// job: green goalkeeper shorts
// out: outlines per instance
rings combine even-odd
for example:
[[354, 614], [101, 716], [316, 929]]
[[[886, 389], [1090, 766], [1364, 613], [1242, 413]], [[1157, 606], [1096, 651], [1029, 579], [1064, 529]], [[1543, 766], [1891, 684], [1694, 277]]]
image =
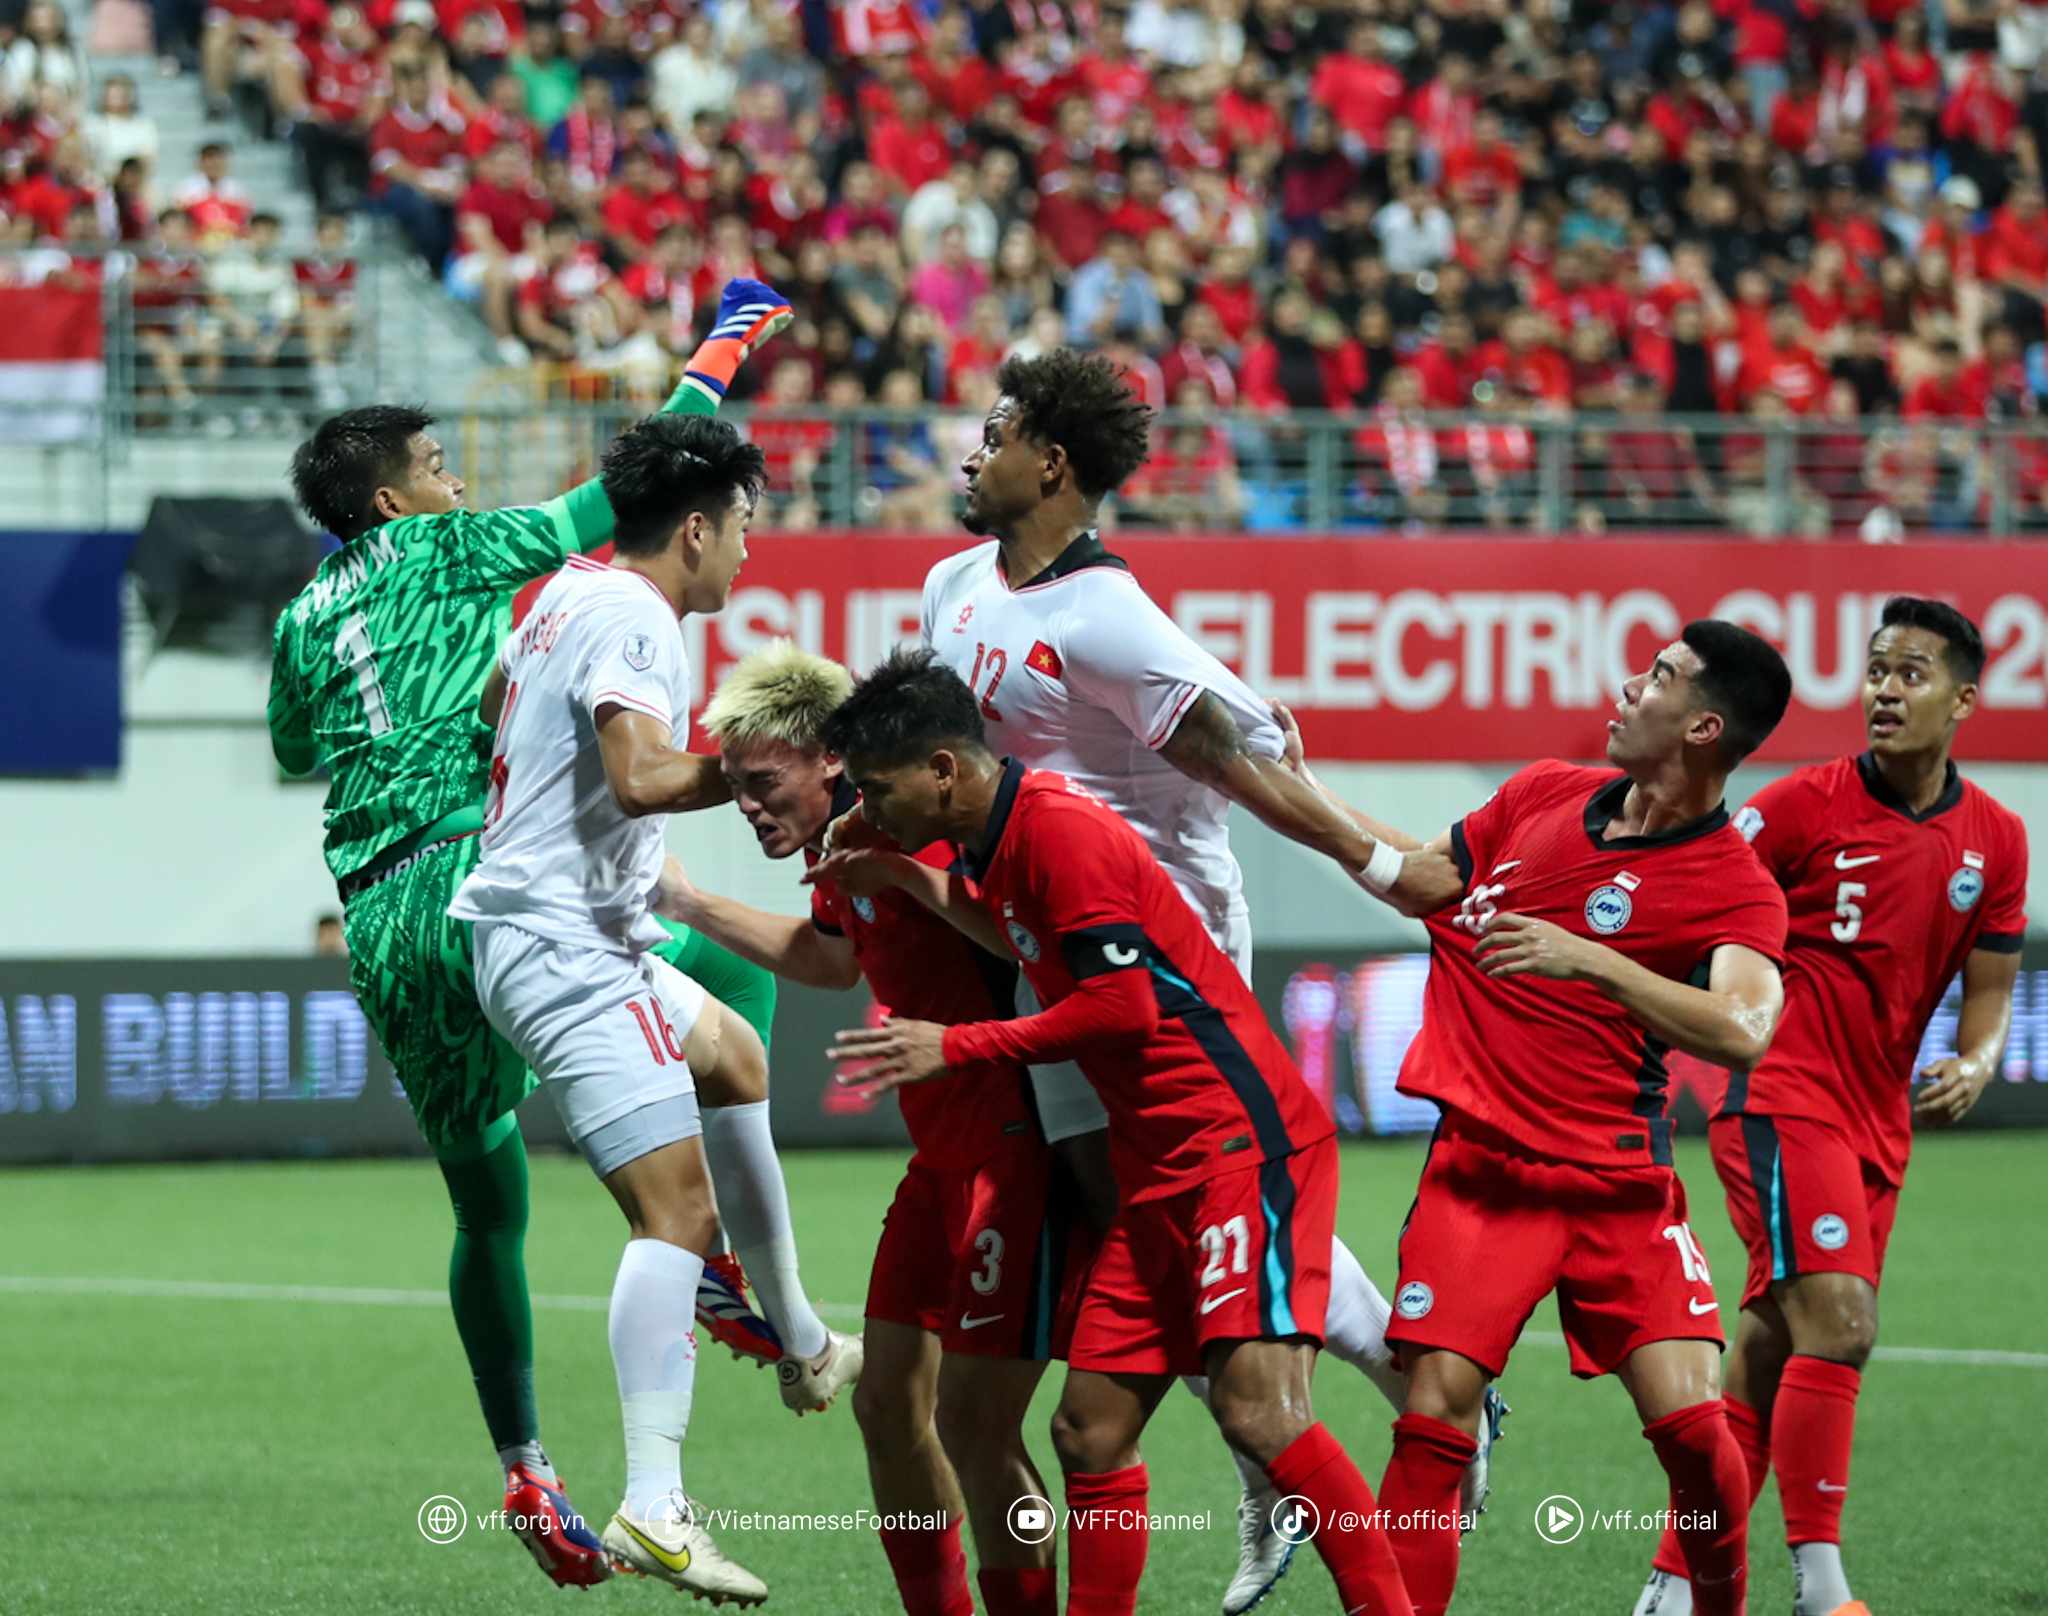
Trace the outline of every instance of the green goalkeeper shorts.
[[472, 836], [431, 850], [410, 867], [356, 894], [347, 904], [344, 921], [353, 990], [409, 1100], [421, 1133], [436, 1151], [474, 1139], [489, 1124], [516, 1107], [537, 1084], [521, 1058], [490, 1026], [477, 999], [471, 925], [447, 915], [454, 893], [480, 859], [480, 838]]
[[[456, 891], [480, 858], [480, 839], [471, 837], [431, 851], [404, 871], [355, 895], [344, 914], [352, 984], [363, 1010], [399, 1078], [425, 1140], [437, 1151], [472, 1140], [497, 1118], [514, 1109], [537, 1085], [518, 1054], [491, 1028], [477, 999], [471, 926], [446, 913]], [[687, 928], [664, 921], [672, 939], [653, 950], [752, 1025], [768, 1048], [776, 999], [774, 975]]]

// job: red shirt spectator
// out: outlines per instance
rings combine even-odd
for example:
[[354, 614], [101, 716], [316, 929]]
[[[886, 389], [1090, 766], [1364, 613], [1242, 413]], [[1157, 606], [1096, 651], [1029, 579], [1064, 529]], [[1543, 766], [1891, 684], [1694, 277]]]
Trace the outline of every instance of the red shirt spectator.
[[330, 257], [320, 252], [295, 260], [294, 273], [302, 303], [332, 306], [351, 304], [354, 300], [357, 278], [357, 261], [351, 257]]
[[354, 127], [364, 114], [380, 88], [382, 69], [373, 52], [353, 50], [336, 39], [321, 34], [301, 47], [307, 98], [313, 112], [323, 121], [341, 128]]
[[381, 195], [390, 183], [388, 176], [393, 164], [402, 163], [422, 171], [451, 170], [460, 167], [460, 139], [462, 124], [451, 111], [425, 111], [398, 103], [379, 120], [370, 134], [372, 193]]
[[1266, 100], [1245, 95], [1234, 87], [1224, 93], [1217, 103], [1222, 130], [1234, 146], [1279, 145], [1284, 144], [1284, 122], [1281, 114]]
[[1214, 311], [1228, 340], [1233, 344], [1242, 344], [1258, 317], [1259, 302], [1256, 290], [1249, 281], [1241, 278], [1213, 278], [1202, 283], [1196, 298]]
[[[37, 237], [55, 240], [64, 236], [68, 219], [76, 207], [97, 205], [100, 193], [87, 185], [66, 179], [53, 170], [46, 170], [33, 176], [17, 189], [12, 199], [13, 212], [32, 221]], [[246, 206], [242, 217], [246, 223]]]
[[1825, 399], [1830, 374], [1800, 334], [1796, 311], [1787, 304], [1774, 312], [1769, 335], [1764, 344], [1750, 348], [1744, 355], [1738, 379], [1739, 390], [1746, 398], [1768, 393], [1778, 397], [1796, 416], [1812, 413]]
[[621, 179], [606, 192], [599, 210], [605, 231], [643, 250], [650, 247], [663, 230], [676, 223], [696, 221], [693, 208], [676, 188], [655, 183], [658, 170], [650, 155], [637, 151], [628, 161]]
[[553, 216], [553, 209], [539, 185], [530, 179], [515, 180], [505, 185], [479, 176], [464, 192], [457, 204], [457, 216], [479, 215], [487, 220], [497, 241], [510, 254], [526, 250], [528, 226], [543, 225]]
[[1460, 347], [1454, 348], [1441, 340], [1429, 343], [1417, 350], [1409, 362], [1421, 380], [1424, 407], [1428, 409], [1462, 409], [1470, 404], [1472, 386], [1481, 373], [1477, 351], [1466, 331]]
[[[1519, 195], [1523, 178], [1512, 147], [1498, 138], [1498, 120], [1489, 114], [1480, 119], [1480, 136], [1473, 143], [1452, 150], [1444, 160], [1444, 177], [1450, 200], [1456, 203], [1474, 202], [1488, 207], [1505, 195]], [[1495, 137], [1490, 140], [1485, 136], [1490, 122]]]
[[[1191, 340], [1184, 340], [1162, 356], [1160, 366], [1163, 386], [1169, 399], [1178, 397], [1182, 386], [1191, 379], [1203, 383], [1218, 408], [1229, 409], [1236, 405], [1238, 393], [1237, 382], [1228, 361], [1221, 352]], [[1205, 311], [1206, 318], [1214, 320], [1213, 311]]]
[[435, 0], [440, 38], [454, 41], [469, 15], [482, 14], [488, 26], [484, 53], [496, 59], [510, 54], [515, 43], [524, 39], [526, 23], [524, 9], [514, 0]]
[[905, 193], [913, 192], [925, 183], [946, 176], [954, 157], [942, 128], [928, 117], [928, 100], [920, 86], [905, 90], [905, 106], [901, 115], [883, 120], [873, 129], [869, 143], [870, 160]]
[[2008, 152], [2019, 121], [2019, 103], [2006, 87], [2010, 76], [1991, 55], [1975, 57], [1950, 93], [1939, 118], [1940, 131], [1949, 140], [1968, 140], [1988, 153]]
[[2039, 190], [2022, 180], [2014, 185], [2010, 200], [1992, 214], [1990, 224], [1979, 241], [1981, 270], [1988, 279], [2014, 281], [2040, 297], [2048, 288], [2048, 212], [2044, 212]]
[[1908, 420], [1921, 418], [1983, 420], [1989, 413], [1988, 377], [1982, 373], [1975, 375], [1959, 366], [1959, 356], [1951, 349], [1945, 362], [1913, 384], [1906, 392], [1901, 413]]
[[1569, 404], [1573, 381], [1569, 363], [1562, 354], [1538, 341], [1525, 339], [1519, 348], [1510, 340], [1497, 339], [1481, 346], [1476, 354], [1479, 376], [1497, 376], [1507, 389], [1557, 404]]
[[[498, 105], [499, 97], [494, 93], [491, 102], [467, 122], [462, 143], [464, 155], [472, 161], [478, 160], [494, 145], [504, 141], [514, 142], [523, 148], [530, 162], [538, 164], [545, 140], [538, 126], [520, 110], [509, 110]], [[523, 109], [523, 90], [515, 78], [510, 83], [520, 90], [516, 100]]]
[[1375, 150], [1384, 148], [1387, 125], [1400, 113], [1406, 99], [1406, 84], [1399, 70], [1380, 57], [1374, 24], [1354, 25], [1345, 51], [1330, 53], [1318, 64], [1310, 84], [1309, 97], [1332, 114], [1341, 127]]
[[908, 0], [841, 0], [832, 13], [841, 54], [860, 58], [911, 53], [920, 47], [929, 36], [922, 12]]
[[913, 53], [909, 70], [926, 91], [933, 105], [961, 124], [969, 123], [1003, 89], [1000, 74], [979, 54], [935, 49]]
[[1057, 258], [1071, 270], [1095, 257], [1109, 228], [1110, 210], [1101, 202], [1093, 174], [1071, 169], [1063, 182], [1048, 186], [1040, 200], [1035, 220], [1038, 233]]

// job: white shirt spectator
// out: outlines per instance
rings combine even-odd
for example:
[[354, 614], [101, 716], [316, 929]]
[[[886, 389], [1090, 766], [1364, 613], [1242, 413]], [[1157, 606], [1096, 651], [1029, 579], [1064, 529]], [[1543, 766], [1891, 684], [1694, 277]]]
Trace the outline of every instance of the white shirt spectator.
[[709, 51], [700, 52], [680, 40], [663, 48], [652, 60], [650, 71], [652, 82], [650, 100], [657, 114], [672, 131], [686, 132], [699, 111], [730, 112], [738, 86], [736, 74], [723, 58]]
[[14, 41], [0, 61], [0, 86], [4, 86], [10, 100], [33, 102], [39, 86], [52, 85], [65, 89], [76, 99], [84, 86], [83, 62], [75, 48], [69, 44], [41, 46], [25, 36]]
[[1383, 263], [1391, 275], [1410, 275], [1432, 268], [1451, 257], [1455, 243], [1453, 224], [1447, 211], [1433, 203], [1417, 213], [1405, 200], [1397, 200], [1384, 206], [1374, 217], [1373, 229], [1381, 245]]
[[949, 178], [942, 177], [919, 187], [903, 210], [902, 229], [906, 255], [912, 263], [923, 263], [937, 255], [940, 233], [956, 223], [963, 228], [968, 256], [984, 264], [993, 259], [1000, 242], [1000, 227], [991, 208], [974, 196], [962, 201]]
[[1243, 58], [1244, 38], [1241, 24], [1230, 18], [1218, 19], [1192, 0], [1170, 3], [1166, 0], [1140, 0], [1130, 13], [1125, 38], [1131, 50], [1174, 68], [1195, 68], [1214, 64], [1235, 65]]
[[82, 119], [82, 130], [96, 170], [109, 178], [117, 173], [122, 163], [131, 158], [142, 158], [154, 169], [159, 149], [159, 133], [154, 119], [140, 113], [118, 114], [92, 113]]

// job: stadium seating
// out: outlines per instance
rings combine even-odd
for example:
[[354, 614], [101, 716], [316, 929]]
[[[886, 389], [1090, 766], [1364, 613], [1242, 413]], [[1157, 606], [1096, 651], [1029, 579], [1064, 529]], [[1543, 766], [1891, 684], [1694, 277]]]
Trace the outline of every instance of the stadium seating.
[[[1113, 348], [1155, 405], [1248, 412], [1230, 423], [1162, 429], [1159, 457], [1124, 506], [1146, 520], [1508, 525], [1542, 477], [1546, 422], [1600, 415], [1558, 452], [1584, 470], [1543, 514], [1568, 528], [1728, 525], [1815, 534], [2040, 521], [2048, 511], [2048, 452], [1960, 429], [2030, 418], [2048, 384], [2048, 214], [2040, 193], [2048, 13], [1792, 0], [1687, 0], [1680, 6], [1388, 0], [1303, 11], [1275, 0], [1139, 0], [1126, 11], [1078, 4], [607, 0], [522, 8], [512, 0], [224, 0], [194, 20], [165, 0], [155, 10], [164, 72], [195, 69], [215, 111], [292, 145], [302, 187], [337, 222], [269, 257], [248, 247], [251, 208], [219, 155], [190, 177], [151, 171], [154, 132], [111, 79], [93, 87], [54, 0], [36, 0], [0, 32], [0, 228], [11, 242], [135, 251], [138, 347], [170, 410], [204, 394], [224, 351], [281, 397], [332, 404], [349, 324], [340, 264], [350, 210], [381, 218], [488, 327], [501, 357], [566, 398], [642, 397], [693, 342], [706, 302], [729, 274], [762, 274], [790, 292], [802, 318], [744, 382], [768, 411], [780, 514], [799, 527], [818, 510], [819, 406], [979, 404], [1003, 355], [1063, 341]], [[948, 502], [943, 434], [911, 425], [863, 427], [861, 489], [867, 512], [922, 526]], [[1285, 422], [1310, 410], [1356, 417], [1312, 442]], [[1780, 420], [1810, 425], [1772, 465]]]

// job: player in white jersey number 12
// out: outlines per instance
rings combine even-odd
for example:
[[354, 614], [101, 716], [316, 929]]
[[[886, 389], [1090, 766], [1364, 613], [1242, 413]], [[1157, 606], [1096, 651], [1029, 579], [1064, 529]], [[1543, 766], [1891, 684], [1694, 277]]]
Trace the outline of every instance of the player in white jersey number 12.
[[[732, 1081], [722, 1066], [763, 1060], [758, 1038], [740, 1018], [651, 951], [664, 942], [665, 816], [729, 800], [716, 758], [686, 752], [690, 685], [680, 617], [725, 606], [765, 470], [761, 453], [722, 421], [665, 414], [634, 425], [605, 452], [601, 482], [617, 517], [613, 564], [575, 557], [546, 586], [502, 650], [480, 705], [496, 731], [481, 857], [449, 909], [475, 925], [477, 996], [489, 1020], [540, 1077], [579, 1150], [620, 1207], [630, 1230], [609, 1303], [609, 1336], [622, 1408], [626, 1453], [626, 1494], [601, 1537], [614, 1563], [718, 1602], [761, 1603], [767, 1586], [719, 1551], [682, 1491], [681, 1448], [694, 1388], [694, 1300], [719, 1219], [705, 1160], [697, 1081], [714, 1090]], [[845, 1382], [859, 1372], [859, 1342], [833, 1338], [827, 1352]]]
[[[994, 750], [1074, 779], [1121, 814], [1144, 839], [1218, 945], [1250, 980], [1251, 932], [1239, 868], [1229, 845], [1226, 816], [1233, 801], [1291, 840], [1328, 856], [1358, 880], [1375, 844], [1287, 765], [1285, 734], [1269, 706], [1157, 606], [1096, 532], [1098, 506], [1147, 458], [1151, 415], [1109, 360], [1058, 350], [1005, 363], [981, 441], [962, 463], [967, 482], [964, 526], [993, 540], [939, 562], [925, 581], [922, 620], [924, 642], [975, 692]], [[1341, 1241], [1335, 1245], [1326, 1349], [1366, 1373], [1398, 1411], [1406, 1386], [1385, 1340], [1389, 1305]], [[1045, 1131], [1084, 1183], [1109, 1188], [1104, 1112], [1085, 1080], [1071, 1067], [1033, 1072]], [[1293, 1547], [1272, 1526], [1272, 1486], [1259, 1466], [1241, 1457], [1241, 1562], [1222, 1604], [1226, 1616], [1250, 1609], [1285, 1571]], [[1463, 1499], [1470, 1514], [1483, 1504], [1489, 1441], [1505, 1408], [1495, 1398]], [[1371, 833], [1412, 848], [1397, 832], [1372, 826]]]

